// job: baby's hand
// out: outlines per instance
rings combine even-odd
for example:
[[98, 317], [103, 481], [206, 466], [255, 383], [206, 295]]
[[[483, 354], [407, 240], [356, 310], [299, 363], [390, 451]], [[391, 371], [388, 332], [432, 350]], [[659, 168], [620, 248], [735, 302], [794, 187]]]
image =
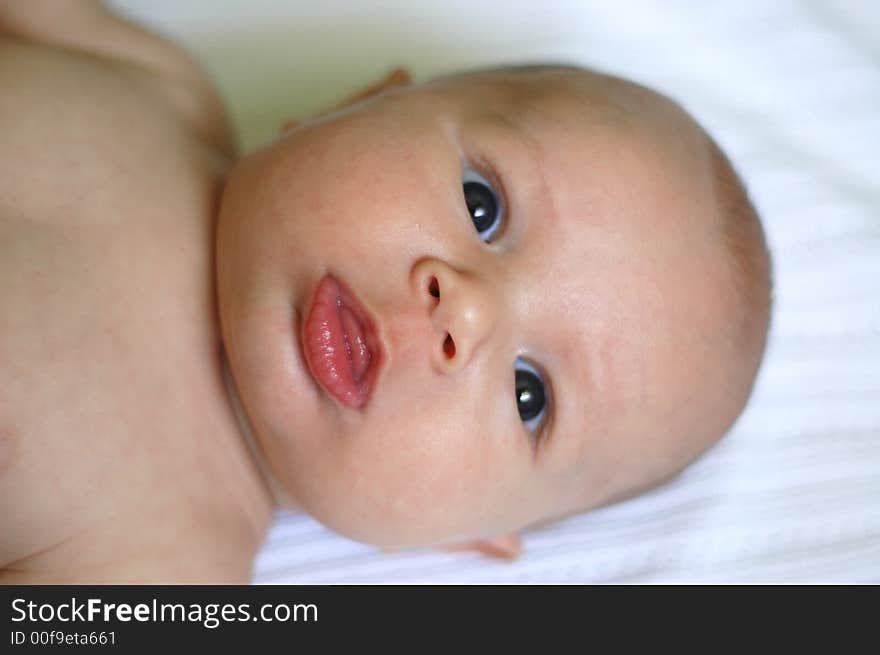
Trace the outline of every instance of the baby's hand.
[[[343, 109], [351, 105], [379, 94], [387, 90], [397, 87], [409, 85], [412, 82], [410, 73], [406, 69], [399, 68], [394, 70], [381, 80], [362, 89], [345, 100], [330, 109], [319, 114], [319, 116], [324, 114]], [[296, 120], [289, 120], [284, 122], [281, 129], [285, 132], [296, 127], [300, 122]]]
[[492, 558], [512, 561], [518, 558], [521, 552], [522, 548], [521, 540], [519, 535], [505, 535], [489, 539], [477, 540], [455, 544], [441, 548], [448, 551], [475, 551]]
[[[521, 540], [518, 534], [497, 537], [463, 542], [441, 546], [437, 549], [450, 552], [474, 551], [494, 559], [513, 561], [518, 558], [522, 550]], [[384, 548], [383, 553], [390, 554], [396, 552], [401, 549], [393, 548]]]
[[339, 104], [336, 109], [340, 109], [365, 99], [369, 98], [392, 88], [409, 85], [412, 81], [409, 72], [401, 67], [390, 72], [385, 78], [380, 81], [368, 86], [351, 96], [345, 101]]

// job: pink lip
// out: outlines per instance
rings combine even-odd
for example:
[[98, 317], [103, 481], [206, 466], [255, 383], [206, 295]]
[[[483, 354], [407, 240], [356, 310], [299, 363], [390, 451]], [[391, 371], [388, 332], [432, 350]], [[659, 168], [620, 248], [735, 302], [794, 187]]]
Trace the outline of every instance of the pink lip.
[[347, 407], [360, 408], [369, 400], [381, 361], [382, 352], [374, 321], [355, 296], [331, 275], [325, 275], [317, 287], [308, 316], [303, 328], [303, 339], [305, 355], [312, 375], [322, 388]]

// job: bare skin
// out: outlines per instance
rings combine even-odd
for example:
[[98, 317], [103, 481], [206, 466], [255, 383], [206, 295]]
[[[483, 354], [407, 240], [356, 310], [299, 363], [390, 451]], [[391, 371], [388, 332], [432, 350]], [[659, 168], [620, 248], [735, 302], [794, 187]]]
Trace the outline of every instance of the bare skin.
[[[388, 92], [297, 128], [237, 163], [225, 186], [218, 224], [218, 299], [224, 341], [237, 390], [281, 503], [294, 503], [343, 536], [386, 547], [427, 546], [459, 540], [492, 539], [498, 545], [530, 525], [630, 497], [675, 475], [723, 434], [746, 400], [753, 368], [740, 363], [754, 357], [729, 336], [742, 314], [733, 291], [736, 277], [725, 243], [705, 133], [674, 103], [640, 86], [593, 72], [556, 66], [458, 75]], [[328, 274], [345, 282], [377, 324], [377, 376], [368, 403], [355, 407], [342, 402], [314, 372], [314, 296]], [[501, 199], [502, 210], [486, 209], [500, 229], [488, 242], [464, 202], [463, 179], [476, 169]], [[537, 424], [525, 422], [513, 385], [514, 368], [526, 361], [541, 372], [546, 403]]]
[[215, 308], [211, 244], [218, 191], [234, 154], [225, 119], [208, 85], [193, 82], [201, 74], [170, 45], [121, 22], [94, 5], [50, 3], [67, 16], [64, 33], [56, 35], [55, 20], [42, 20], [37, 2], [31, 15], [16, 15], [20, 3], [0, 7], [0, 86], [0, 290], [0, 583], [153, 582], [248, 582], [253, 558], [270, 522], [273, 503], [243, 440], [223, 383]]
[[[746, 402], [755, 366], [736, 366], [741, 356], [724, 336], [739, 308], [728, 301], [734, 278], [723, 242], [705, 135], [677, 106], [640, 87], [599, 74], [481, 75], [411, 87], [401, 71], [351, 97], [341, 111], [290, 130], [275, 143], [239, 161], [220, 99], [195, 65], [174, 46], [88, 2], [0, 2], [0, 371], [0, 583], [246, 582], [276, 507], [300, 507], [342, 535], [388, 548], [455, 543], [497, 557], [516, 557], [523, 527], [625, 498], [676, 474], [722, 435]], [[386, 356], [375, 391], [363, 409], [343, 406], [320, 386], [303, 359], [299, 334], [316, 285], [329, 271], [347, 281], [378, 318]], [[510, 208], [509, 224], [491, 244], [478, 237], [462, 197], [463, 157], [499, 166]], [[513, 365], [521, 356], [546, 370], [550, 415], [535, 429], [525, 426], [514, 399]]]
[[[0, 4], [0, 170], [0, 526], [0, 584], [189, 582], [248, 583], [254, 557], [267, 532], [276, 503], [252, 455], [224, 381], [214, 285], [213, 242], [218, 199], [224, 177], [235, 158], [234, 137], [213, 88], [189, 59], [172, 45], [89, 4], [32, 3], [28, 12], [18, 2]], [[462, 545], [499, 557], [515, 556], [519, 543], [505, 540]], [[349, 98], [354, 102], [408, 81], [406, 74], [399, 72]]]

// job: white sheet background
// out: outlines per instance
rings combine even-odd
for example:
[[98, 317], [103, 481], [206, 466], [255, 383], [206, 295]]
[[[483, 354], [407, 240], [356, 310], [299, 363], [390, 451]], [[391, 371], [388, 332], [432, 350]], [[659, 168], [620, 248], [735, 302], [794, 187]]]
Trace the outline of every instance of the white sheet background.
[[775, 263], [776, 307], [768, 354], [750, 405], [727, 438], [677, 480], [643, 497], [526, 533], [524, 557], [514, 563], [499, 563], [476, 555], [417, 551], [384, 554], [332, 534], [306, 516], [281, 514], [256, 565], [255, 582], [880, 582], [880, 83], [880, 3], [869, 1], [812, 2], [568, 1], [435, 0], [379, 2], [117, 0], [112, 4], [184, 41], [217, 78], [249, 147], [269, 137], [281, 120], [327, 106], [396, 65], [407, 65], [419, 79], [458, 68], [514, 61], [571, 60], [630, 77], [678, 98], [717, 138], [739, 168], [763, 217]]

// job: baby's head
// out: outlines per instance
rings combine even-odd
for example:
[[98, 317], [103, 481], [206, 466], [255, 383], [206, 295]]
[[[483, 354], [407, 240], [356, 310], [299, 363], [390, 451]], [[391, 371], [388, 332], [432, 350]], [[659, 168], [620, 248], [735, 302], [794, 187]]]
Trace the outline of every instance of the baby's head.
[[728, 161], [707, 134], [671, 100], [627, 81], [570, 66], [537, 66], [462, 74], [386, 92], [300, 126], [239, 163], [227, 182], [218, 229], [218, 285], [223, 335], [234, 380], [269, 474], [280, 494], [344, 536], [383, 546], [424, 545], [499, 535], [636, 494], [674, 476], [725, 433], [746, 404], [763, 354], [770, 309], [770, 263], [760, 223]]

